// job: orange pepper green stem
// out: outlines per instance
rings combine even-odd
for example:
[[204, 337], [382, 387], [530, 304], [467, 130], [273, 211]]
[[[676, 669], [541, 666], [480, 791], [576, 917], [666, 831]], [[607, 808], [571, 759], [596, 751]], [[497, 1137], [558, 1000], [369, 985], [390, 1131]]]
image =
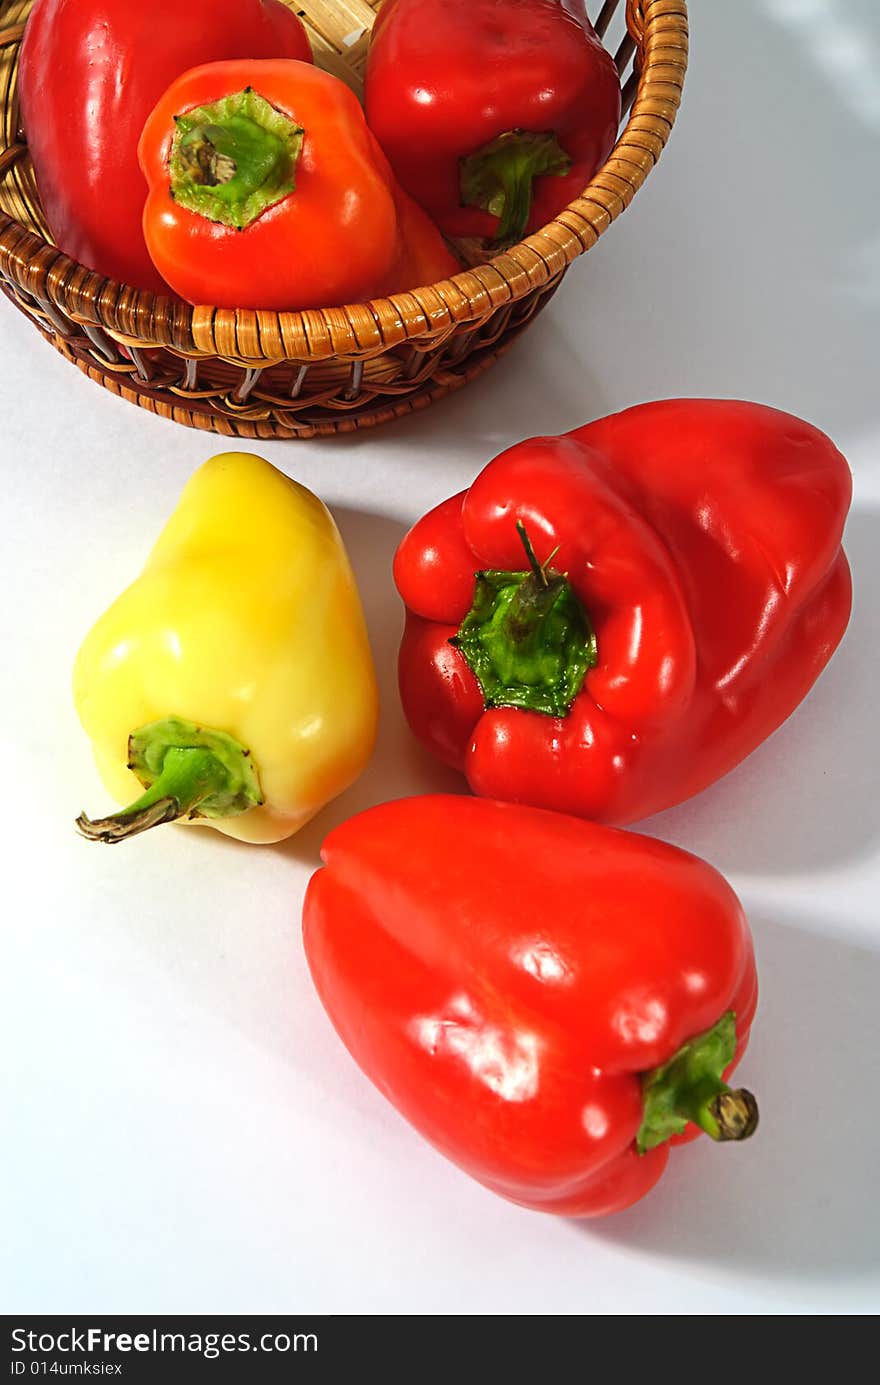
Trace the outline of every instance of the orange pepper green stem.
[[169, 166], [171, 195], [178, 204], [211, 220], [240, 230], [249, 225], [270, 206], [294, 190], [296, 170], [305, 131], [269, 103], [249, 86], [217, 101], [176, 116]]

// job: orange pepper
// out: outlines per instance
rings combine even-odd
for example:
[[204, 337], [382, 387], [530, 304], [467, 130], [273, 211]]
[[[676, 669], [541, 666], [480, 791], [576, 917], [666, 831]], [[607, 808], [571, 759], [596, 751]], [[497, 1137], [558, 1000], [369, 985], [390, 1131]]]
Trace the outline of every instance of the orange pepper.
[[339, 79], [295, 60], [233, 61], [192, 68], [169, 87], [144, 125], [138, 155], [150, 189], [144, 212], [144, 235], [154, 263], [169, 285], [187, 301], [229, 307], [297, 309], [361, 301], [448, 277], [460, 268], [428, 216], [401, 190], [367, 125], [355, 96]]

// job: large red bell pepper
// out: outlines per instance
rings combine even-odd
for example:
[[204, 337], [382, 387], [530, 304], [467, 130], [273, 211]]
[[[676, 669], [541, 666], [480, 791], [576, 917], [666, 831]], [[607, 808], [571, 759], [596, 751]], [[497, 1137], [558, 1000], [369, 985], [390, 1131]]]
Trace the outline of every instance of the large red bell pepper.
[[481, 1182], [507, 1198], [535, 1209], [590, 1217], [620, 1210], [646, 1193], [663, 1173], [671, 1145], [696, 1137], [702, 1128], [715, 1139], [743, 1139], [755, 1129], [758, 1109], [750, 1092], [728, 1090], [725, 1080], [745, 1049], [758, 994], [750, 932], [735, 894], [715, 869], [665, 843], [552, 813], [461, 796], [433, 796], [390, 802], [362, 813], [331, 832], [321, 852], [326, 865], [309, 882], [303, 912], [304, 942], [313, 979], [334, 1026], [363, 1071], [428, 1140]]
[[[464, 771], [474, 792], [620, 824], [636, 821], [694, 795], [732, 769], [791, 714], [825, 666], [846, 629], [851, 603], [850, 574], [840, 541], [852, 489], [848, 464], [826, 436], [805, 422], [763, 406], [732, 401], [682, 400], [642, 405], [558, 437], [533, 438], [499, 455], [469, 488], [426, 515], [404, 539], [395, 558], [395, 579], [408, 611], [399, 667], [403, 708], [414, 732], [439, 758]], [[522, 526], [534, 552], [526, 562]]]
[[137, 162], [137, 145], [145, 120], [169, 83], [195, 64], [234, 58], [290, 58], [311, 61], [311, 47], [299, 17], [278, 0], [99, 0], [36, 0], [25, 28], [18, 78], [23, 121], [45, 217], [57, 244], [68, 255], [100, 273], [142, 289], [168, 292], [146, 249], [141, 226], [147, 187]]
[[510, 243], [551, 220], [566, 204], [578, 197], [613, 145], [620, 117], [621, 93], [616, 67], [589, 22], [583, 0], [504, 0], [384, 0], [374, 26], [366, 70], [365, 99], [368, 121], [383, 147], [400, 181], [448, 235], [489, 237], [498, 245]]

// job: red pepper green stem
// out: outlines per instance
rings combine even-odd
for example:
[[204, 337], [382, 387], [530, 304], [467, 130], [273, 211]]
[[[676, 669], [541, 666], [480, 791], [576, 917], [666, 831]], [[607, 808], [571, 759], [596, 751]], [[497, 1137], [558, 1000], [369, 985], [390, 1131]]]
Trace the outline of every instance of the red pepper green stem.
[[516, 572], [489, 570], [476, 573], [473, 605], [450, 643], [458, 647], [480, 685], [486, 707], [514, 706], [555, 716], [566, 716], [583, 683], [587, 670], [597, 662], [596, 640], [587, 616], [567, 577], [549, 566], [556, 551], [541, 565], [522, 522], [516, 525], [531, 570]]
[[732, 1061], [736, 1050], [735, 1015], [731, 1011], [724, 1014], [713, 1028], [684, 1045], [667, 1063], [643, 1075], [643, 1121], [637, 1137], [637, 1152], [644, 1153], [685, 1130], [689, 1121], [696, 1124], [715, 1141], [741, 1140], [752, 1136], [758, 1124], [758, 1107], [754, 1096], [745, 1089], [732, 1090], [722, 1079], [722, 1074]]
[[76, 825], [87, 839], [115, 843], [162, 823], [188, 817], [225, 817], [240, 813], [263, 802], [257, 772], [248, 750], [226, 733], [200, 727], [184, 719], [171, 717], [139, 728], [129, 739], [129, 765], [144, 785], [146, 792], [125, 809], [105, 818], [93, 820], [81, 813]]
[[295, 189], [295, 173], [305, 131], [250, 87], [175, 117], [175, 130], [169, 160], [170, 194], [181, 206], [209, 219], [242, 231], [266, 210]]
[[492, 242], [499, 248], [516, 243], [523, 238], [531, 212], [534, 178], [546, 175], [564, 175], [571, 168], [571, 159], [561, 147], [553, 133], [539, 133], [516, 129], [502, 134], [460, 162], [460, 191], [463, 205], [479, 207], [500, 219]]

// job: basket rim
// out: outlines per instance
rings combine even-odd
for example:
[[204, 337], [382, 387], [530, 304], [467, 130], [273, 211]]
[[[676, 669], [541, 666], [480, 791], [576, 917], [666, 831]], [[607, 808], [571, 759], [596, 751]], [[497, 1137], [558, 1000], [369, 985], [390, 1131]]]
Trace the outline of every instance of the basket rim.
[[[631, 109], [607, 158], [581, 193], [543, 227], [486, 261], [433, 284], [358, 303], [299, 310], [268, 310], [192, 305], [120, 283], [82, 265], [0, 209], [0, 271], [28, 295], [135, 347], [168, 347], [182, 355], [254, 362], [362, 360], [399, 345], [417, 346], [420, 338], [435, 346], [437, 335], [480, 321], [497, 308], [515, 303], [558, 277], [595, 242], [628, 205], [655, 166], [668, 139], [679, 108], [688, 60], [687, 0], [626, 0], [626, 27], [640, 60]], [[283, 350], [258, 354], [220, 351], [214, 341], [215, 335], [238, 344], [238, 331], [247, 330], [261, 343], [273, 331]], [[360, 346], [352, 317], [367, 312], [379, 338]], [[336, 343], [341, 328], [351, 340], [342, 351]], [[618, 8], [606, 4], [596, 23], [597, 29], [606, 11]], [[0, 178], [8, 170], [0, 163]]]

